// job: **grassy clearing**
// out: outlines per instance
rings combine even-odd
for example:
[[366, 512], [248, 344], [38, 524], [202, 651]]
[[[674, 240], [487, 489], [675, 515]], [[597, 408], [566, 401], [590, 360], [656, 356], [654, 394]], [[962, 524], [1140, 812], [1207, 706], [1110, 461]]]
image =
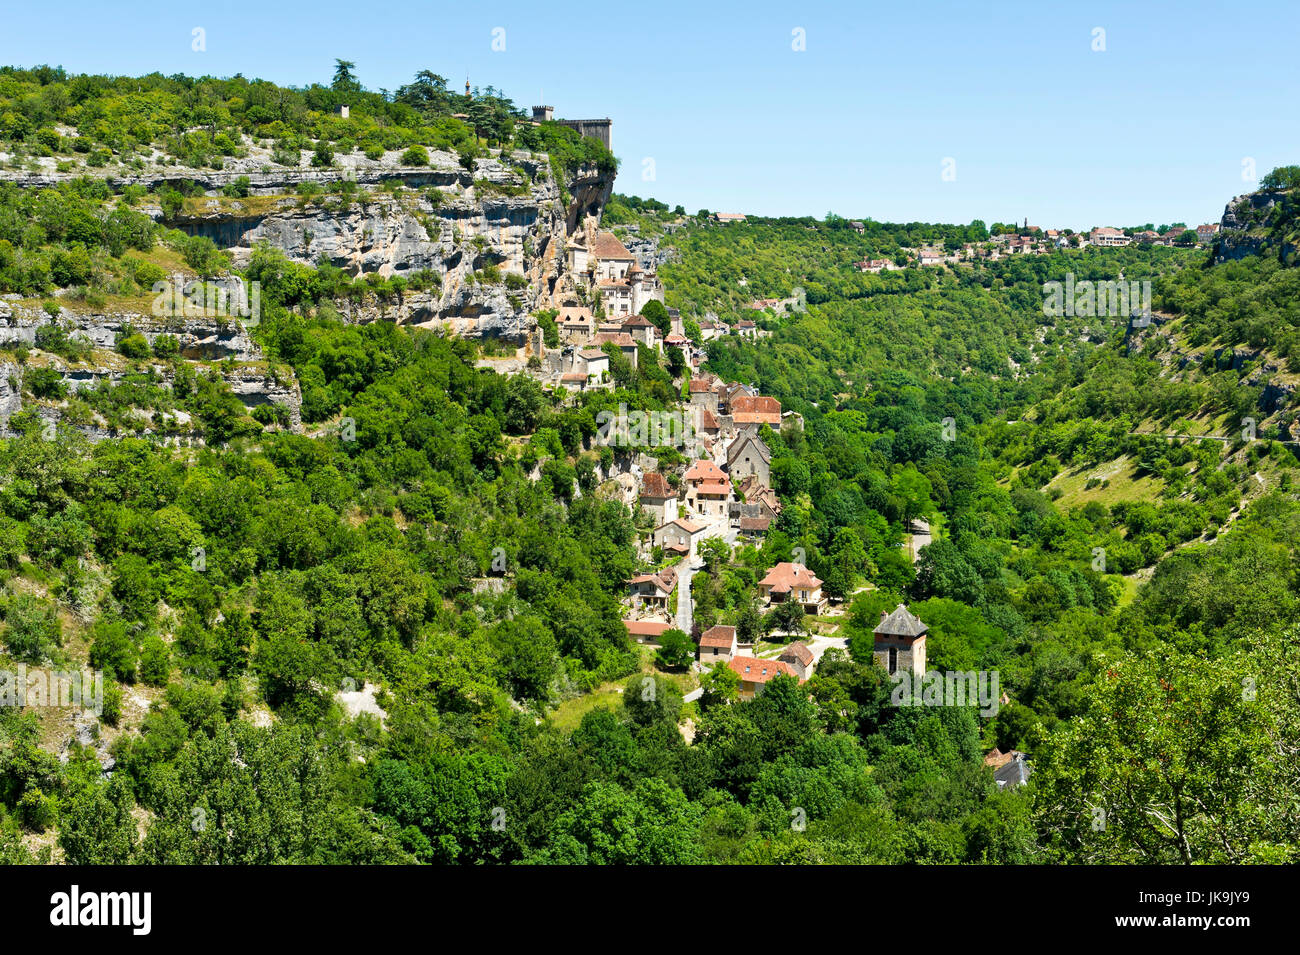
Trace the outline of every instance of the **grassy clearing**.
[[[1151, 475], [1138, 475], [1135, 461], [1127, 455], [1095, 467], [1084, 467], [1058, 474], [1046, 487], [1060, 491], [1061, 495], [1057, 502], [1059, 506], [1075, 509], [1094, 501], [1110, 506], [1122, 501], [1158, 501], [1164, 488], [1164, 482]], [[1102, 483], [1089, 489], [1087, 485], [1090, 479], [1099, 479]]]

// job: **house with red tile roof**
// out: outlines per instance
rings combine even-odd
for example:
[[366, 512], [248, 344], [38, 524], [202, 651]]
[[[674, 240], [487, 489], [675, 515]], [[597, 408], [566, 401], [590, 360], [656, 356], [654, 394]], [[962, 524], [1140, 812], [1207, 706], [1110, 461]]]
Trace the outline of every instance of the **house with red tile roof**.
[[636, 341], [649, 347], [657, 347], [659, 339], [659, 333], [657, 327], [642, 315], [636, 314], [622, 323], [621, 330], [627, 333]]
[[673, 567], [667, 567], [655, 573], [643, 574], [633, 578], [628, 585], [632, 609], [668, 610], [668, 601], [677, 583], [677, 570]]
[[807, 613], [818, 614], [825, 608], [826, 600], [822, 593], [822, 580], [818, 578], [801, 563], [781, 562], [774, 566], [759, 583], [760, 595], [769, 605], [794, 600], [802, 604]]
[[807, 644], [802, 641], [797, 641], [786, 646], [778, 656], [778, 660], [787, 663], [795, 672], [801, 682], [807, 679], [811, 674], [815, 661], [814, 654]]
[[655, 546], [662, 548], [664, 552], [691, 556], [695, 555], [697, 545], [707, 528], [703, 525], [696, 524], [681, 517], [677, 517], [659, 526], [653, 533], [653, 541]]
[[749, 426], [760, 426], [765, 424], [776, 429], [780, 428], [782, 419], [780, 401], [772, 397], [749, 395], [737, 395], [728, 402], [734, 425], [739, 429]]
[[636, 259], [612, 232], [600, 231], [591, 247], [590, 254], [596, 261], [595, 269], [598, 281], [620, 281], [625, 279], [629, 270], [635, 265]]
[[713, 461], [706, 459], [694, 461], [687, 470], [682, 480], [686, 487], [686, 503], [700, 516], [727, 518], [731, 492], [731, 482], [725, 472]]
[[654, 516], [656, 523], [661, 523], [672, 520], [677, 517], [677, 493], [662, 474], [655, 472], [648, 472], [643, 475], [639, 499], [641, 508]]
[[736, 630], [734, 626], [717, 625], [703, 632], [700, 638], [697, 654], [697, 659], [702, 663], [707, 664], [729, 661], [737, 652]]
[[733, 656], [728, 662], [728, 667], [740, 677], [739, 697], [743, 700], [752, 699], [762, 693], [768, 683], [779, 675], [786, 675], [798, 680], [798, 676], [789, 664], [779, 660], [769, 660], [748, 656]]
[[624, 623], [629, 635], [639, 643], [657, 645], [662, 634], [673, 626], [669, 623], [657, 621], [641, 621], [624, 619]]
[[637, 365], [637, 344], [627, 332], [621, 331], [617, 332], [598, 332], [593, 338], [591, 344], [598, 349], [607, 344], [614, 344], [623, 356], [629, 360], [634, 369]]

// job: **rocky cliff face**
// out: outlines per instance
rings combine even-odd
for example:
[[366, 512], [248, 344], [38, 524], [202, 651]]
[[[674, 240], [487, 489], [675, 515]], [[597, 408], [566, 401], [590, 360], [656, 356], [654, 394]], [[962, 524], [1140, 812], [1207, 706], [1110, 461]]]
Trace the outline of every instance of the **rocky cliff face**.
[[1300, 244], [1300, 201], [1289, 191], [1261, 191], [1233, 198], [1227, 205], [1220, 222], [1221, 230], [1214, 249], [1215, 262], [1220, 262], [1239, 259], [1253, 255], [1277, 256], [1284, 263], [1293, 264]]
[[[522, 345], [539, 336], [534, 312], [578, 302], [578, 291], [568, 267], [567, 243], [589, 243], [613, 189], [614, 173], [582, 168], [565, 184], [556, 183], [548, 156], [522, 153], [476, 160], [474, 169], [464, 169], [453, 154], [434, 152], [428, 166], [406, 167], [393, 152], [376, 162], [352, 154], [330, 169], [250, 167], [238, 165], [222, 171], [154, 167], [138, 175], [110, 176], [116, 185], [143, 185], [152, 190], [189, 181], [208, 194], [171, 220], [158, 204], [144, 208], [167, 226], [207, 237], [231, 253], [236, 266], [248, 263], [254, 247], [263, 242], [296, 262], [314, 266], [325, 260], [354, 276], [405, 277], [431, 272], [437, 279], [416, 283], [423, 289], [381, 299], [377, 293], [338, 304], [344, 319], [359, 323], [387, 320], [467, 337], [500, 339]], [[269, 369], [245, 322], [220, 310], [150, 308], [131, 311], [83, 308], [70, 300], [51, 316], [44, 303], [26, 302], [11, 294], [0, 299], [0, 343], [35, 346], [39, 327], [55, 323], [94, 348], [88, 360], [72, 364], [45, 354], [42, 363], [59, 371], [69, 392], [116, 382], [140, 370], [112, 351], [129, 328], [153, 344], [163, 335], [175, 336], [183, 359], [206, 362], [205, 373], [216, 372], [249, 409], [269, 403], [284, 407], [290, 428], [302, 430], [298, 382]], [[22, 409], [21, 363], [0, 364], [0, 434], [8, 434], [10, 416]], [[17, 174], [6, 171], [0, 178], [33, 188], [71, 177], [66, 174]], [[184, 431], [187, 422], [142, 420], [142, 431], [171, 438]], [[246, 302], [249, 292], [237, 276], [218, 281], [234, 300]], [[232, 200], [221, 192], [240, 177], [248, 178], [248, 198]], [[149, 363], [156, 381], [170, 388], [172, 375], [166, 363]], [[41, 416], [59, 418], [58, 402], [37, 402]], [[93, 438], [112, 437], [112, 432], [94, 423], [80, 427]], [[186, 287], [182, 276], [171, 276], [172, 287]]]
[[[166, 221], [168, 225], [209, 238], [232, 253], [237, 265], [247, 261], [254, 246], [264, 242], [298, 263], [313, 265], [325, 260], [353, 275], [408, 276], [427, 270], [441, 280], [438, 289], [406, 294], [401, 302], [347, 304], [343, 314], [358, 323], [383, 319], [429, 327], [440, 327], [460, 336], [507, 339], [521, 345], [537, 326], [531, 313], [577, 300], [564, 249], [568, 240], [582, 241], [596, 225], [613, 189], [613, 174], [581, 169], [561, 191], [546, 157], [523, 153], [477, 161], [473, 172], [461, 168], [451, 153], [433, 153], [429, 167], [352, 171], [359, 188], [354, 197], [301, 200], [288, 195], [274, 203], [209, 200], [209, 211]], [[283, 175], [267, 175], [253, 182], [252, 192], [266, 194], [289, 184]], [[336, 171], [322, 171], [317, 183], [330, 188], [342, 178]], [[294, 182], [313, 181], [308, 171], [294, 171]], [[401, 189], [379, 188], [385, 183], [400, 184]]]

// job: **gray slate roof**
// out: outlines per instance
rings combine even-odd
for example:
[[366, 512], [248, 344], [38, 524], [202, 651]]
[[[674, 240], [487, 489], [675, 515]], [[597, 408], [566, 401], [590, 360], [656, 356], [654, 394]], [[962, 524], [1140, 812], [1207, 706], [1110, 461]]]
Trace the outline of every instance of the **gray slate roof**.
[[1030, 765], [1021, 754], [1017, 756], [996, 770], [994, 776], [999, 788], [1014, 788], [1025, 783], [1032, 772]]
[[928, 627], [906, 609], [905, 605], [900, 603], [873, 631], [877, 635], [895, 636], [912, 638], [921, 636], [928, 631]]

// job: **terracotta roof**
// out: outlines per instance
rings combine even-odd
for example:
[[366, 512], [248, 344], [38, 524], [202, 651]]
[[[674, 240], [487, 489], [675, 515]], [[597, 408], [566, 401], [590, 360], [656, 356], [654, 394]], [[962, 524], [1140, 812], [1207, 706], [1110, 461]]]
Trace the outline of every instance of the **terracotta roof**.
[[699, 645], [705, 647], [730, 648], [735, 640], [736, 634], [736, 628], [732, 626], [717, 625], [702, 633]]
[[787, 562], [782, 562], [775, 565], [759, 583], [763, 586], [769, 586], [774, 592], [786, 592], [797, 586], [809, 589], [816, 589], [824, 583], [802, 564]]
[[729, 494], [731, 489], [730, 482], [726, 480], [720, 481], [712, 481], [706, 480], [700, 482], [696, 487], [697, 493], [707, 495], [720, 495], [725, 496]]
[[585, 348], [578, 351], [579, 355], [586, 360], [591, 361], [591, 360], [608, 359], [609, 356], [603, 351], [599, 349]]
[[730, 400], [732, 414], [743, 413], [763, 413], [781, 415], [781, 406], [779, 400], [771, 397], [761, 396], [737, 395]]
[[624, 332], [612, 333], [614, 332], [600, 332], [595, 335], [592, 340], [595, 344], [600, 345], [611, 343], [616, 345], [621, 348], [628, 347], [636, 347], [636, 343], [628, 333]]
[[579, 372], [569, 372], [571, 373], [566, 373], [561, 376], [561, 381], [570, 382], [585, 382], [589, 376], [585, 373]]
[[708, 407], [702, 406], [700, 408], [699, 425], [701, 430], [719, 430], [720, 426], [715, 415]]
[[648, 472], [643, 475], [640, 497], [645, 498], [653, 498], [668, 499], [676, 496], [664, 475], [657, 472]]
[[664, 339], [665, 344], [672, 345], [680, 345], [687, 344], [691, 341], [687, 337], [675, 334], [671, 334]]
[[669, 591], [675, 586], [677, 579], [677, 572], [675, 567], [669, 566], [655, 573], [643, 574], [633, 578], [628, 584], [647, 583], [654, 583]]
[[893, 612], [882, 616], [881, 621], [874, 630], [875, 634], [885, 636], [918, 637], [928, 632], [928, 627], [915, 616], [909, 612], [904, 604], [900, 603]]
[[622, 328], [637, 327], [657, 327], [642, 315], [638, 314], [623, 322]]
[[689, 393], [693, 394], [700, 393], [710, 393], [712, 389], [708, 381], [701, 379], [692, 379], [689, 384]]
[[751, 657], [735, 656], [728, 663], [729, 668], [738, 674], [744, 682], [766, 683], [778, 675], [785, 674], [797, 679], [797, 675], [789, 664], [778, 660], [768, 660]]
[[787, 657], [791, 657], [803, 664], [805, 667], [814, 663], [814, 656], [810, 648], [802, 641], [796, 641], [783, 649], [779, 658], [784, 661]]
[[685, 474], [682, 480], [691, 481], [727, 481], [727, 477], [720, 467], [712, 461], [707, 459], [695, 460]]
[[781, 419], [780, 415], [775, 413], [760, 412], [740, 413], [733, 412], [733, 423], [738, 426], [752, 424], [779, 424]]
[[635, 261], [634, 257], [613, 233], [601, 231], [592, 245], [592, 253], [599, 259], [619, 259]]
[[561, 324], [570, 323], [583, 323], [590, 324], [593, 319], [592, 311], [589, 307], [581, 306], [562, 306], [559, 312], [559, 320]]
[[771, 518], [761, 517], [751, 517], [753, 518], [742, 517], [739, 522], [739, 529], [743, 532], [765, 532], [769, 530], [771, 525]]
[[655, 530], [674, 525], [678, 526], [690, 534], [698, 533], [704, 529], [704, 525], [696, 525], [679, 517], [667, 522]]
[[671, 628], [671, 624], [652, 621], [642, 621], [624, 620], [625, 627], [632, 636], [659, 636]]

